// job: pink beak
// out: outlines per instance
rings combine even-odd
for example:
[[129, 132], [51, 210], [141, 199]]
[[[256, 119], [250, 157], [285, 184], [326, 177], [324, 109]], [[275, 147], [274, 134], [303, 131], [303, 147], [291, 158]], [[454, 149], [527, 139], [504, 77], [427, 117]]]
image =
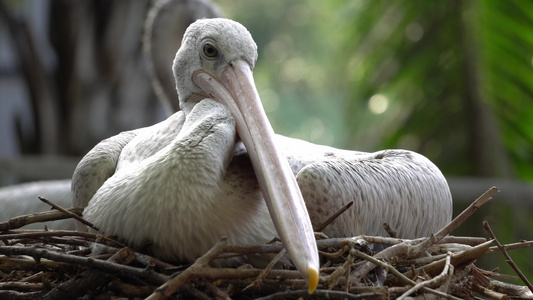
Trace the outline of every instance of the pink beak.
[[263, 109], [254, 81], [252, 71], [248, 63], [241, 60], [236, 60], [222, 72], [219, 80], [201, 70], [193, 75], [194, 83], [215, 100], [224, 104], [231, 111], [236, 122], [237, 131], [248, 152], [256, 175], [277, 231], [294, 264], [307, 280], [309, 293], [313, 292], [317, 288], [319, 277], [319, 261], [317, 247], [311, 222], [302, 195], [286, 158], [278, 149], [274, 141], [274, 132]]

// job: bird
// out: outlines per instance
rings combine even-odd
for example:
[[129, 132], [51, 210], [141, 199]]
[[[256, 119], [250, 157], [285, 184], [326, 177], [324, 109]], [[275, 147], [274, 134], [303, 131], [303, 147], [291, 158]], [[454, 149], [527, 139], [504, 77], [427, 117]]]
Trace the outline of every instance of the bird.
[[[338, 149], [274, 134], [262, 107], [253, 77], [253, 71], [257, 58], [257, 47], [251, 35], [242, 24], [228, 19], [216, 18], [198, 20], [187, 28], [172, 67], [175, 78], [180, 110], [165, 120], [152, 126], [121, 133], [100, 142], [79, 162], [72, 179], [73, 206], [85, 207], [83, 216], [105, 234], [117, 236], [132, 247], [138, 248], [148, 244], [158, 258], [192, 261], [206, 252], [224, 235], [230, 244], [264, 244], [279, 235], [295, 266], [307, 280], [310, 293], [317, 287], [319, 262], [312, 226], [320, 224], [347, 202], [354, 201], [353, 206], [324, 229], [324, 233], [332, 237], [354, 236], [359, 234], [384, 235], [383, 223], [387, 223], [397, 231], [398, 238], [427, 237], [448, 223], [452, 214], [452, 198], [445, 178], [437, 166], [420, 154], [406, 150], [385, 150], [372, 153]], [[81, 224], [77, 224], [78, 230], [88, 230]]]

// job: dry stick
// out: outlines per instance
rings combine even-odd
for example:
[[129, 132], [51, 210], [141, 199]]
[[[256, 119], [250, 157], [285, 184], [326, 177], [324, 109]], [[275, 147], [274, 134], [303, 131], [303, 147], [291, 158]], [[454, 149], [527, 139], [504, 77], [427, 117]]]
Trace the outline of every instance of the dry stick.
[[452, 236], [448, 236], [444, 238], [438, 243], [455, 243], [473, 246], [481, 244], [487, 241], [487, 239], [482, 237], [472, 237]]
[[26, 299], [30, 300], [39, 299], [42, 293], [41, 291], [31, 292], [20, 292], [12, 290], [0, 290], [0, 298], [3, 299], [9, 299], [26, 300]]
[[507, 300], [512, 299], [507, 295], [503, 294], [489, 289], [475, 282], [472, 286], [473, 290], [489, 298], [490, 299]]
[[347, 274], [345, 273], [350, 273], [351, 266], [353, 259], [354, 253], [352, 253], [353, 247], [352, 245], [350, 249], [346, 249], [347, 248], [351, 246], [346, 246], [342, 248], [346, 248], [343, 250], [350, 250], [349, 254], [344, 263], [344, 264], [338, 267], [328, 276], [323, 280], [324, 284], [325, 285], [327, 289], [331, 289], [337, 285], [341, 277], [342, 276]]
[[[402, 281], [408, 284], [415, 286], [416, 282], [407, 277], [401, 273], [392, 266], [371, 256], [357, 250], [354, 250], [355, 255], [372, 263], [386, 269], [397, 277]], [[442, 292], [423, 286], [421, 289], [427, 292], [432, 293], [444, 298], [457, 300], [461, 299]]]
[[[68, 280], [63, 282], [56, 287], [41, 297], [47, 299], [71, 299], [78, 298], [89, 292], [89, 293], [99, 287], [104, 286], [113, 279], [112, 275], [106, 272], [96, 269], [89, 269], [76, 276]], [[119, 264], [128, 264], [134, 260], [134, 252], [128, 248], [122, 248], [116, 252], [112, 256], [107, 259], [107, 262]]]
[[491, 287], [494, 291], [503, 293], [513, 297], [525, 299], [533, 299], [533, 296], [528, 288], [529, 287], [518, 285], [510, 284], [495, 280], [490, 280], [489, 283]]
[[[35, 213], [11, 218], [10, 220], [4, 222], [0, 222], [0, 231], [7, 231], [20, 228], [27, 225], [35, 223], [45, 222], [66, 219], [71, 217], [67, 216], [63, 213], [58, 211], [47, 211], [45, 212]], [[70, 213], [76, 214], [80, 214], [84, 210], [81, 208], [72, 208], [66, 211]]]
[[[512, 280], [515, 281], [519, 279], [517, 276], [509, 275], [500, 273], [493, 271], [486, 270], [477, 268], [476, 270], [482, 275], [493, 278], [500, 278], [508, 280]], [[529, 290], [527, 287], [523, 286], [525, 288]]]
[[[532, 248], [533, 246], [533, 241], [522, 241], [520, 242], [508, 244], [503, 245], [504, 249], [509, 250], [521, 249], [526, 248]], [[488, 253], [494, 253], [499, 252], [502, 250], [497, 246], [493, 246], [492, 248], [491, 246], [487, 252]]]
[[134, 254], [136, 261], [147, 266], [147, 267], [151, 267], [156, 266], [162, 268], [176, 268], [176, 266], [163, 261], [154, 257], [144, 254], [136, 252]]
[[0, 282], [0, 290], [14, 290], [33, 291], [38, 291], [43, 289], [43, 283], [33, 283], [18, 281], [13, 281], [9, 282]]
[[229, 292], [218, 287], [218, 285], [212, 282], [207, 280], [203, 280], [201, 283], [206, 289], [208, 291], [214, 296], [208, 298], [209, 300], [214, 299], [230, 299]]
[[[406, 241], [403, 242], [390, 247], [376, 254], [375, 258], [388, 258], [394, 256], [400, 256], [404, 255], [408, 257], [416, 257], [433, 245], [444, 239], [445, 237], [459, 226], [484, 204], [490, 200], [495, 193], [499, 191], [496, 187], [492, 187], [475, 201], [460, 214], [437, 233], [417, 244], [414, 244], [414, 240], [408, 242]], [[360, 280], [370, 272], [376, 265], [369, 261], [368, 260], [365, 264], [358, 268], [354, 274], [356, 278]]]
[[342, 207], [335, 213], [331, 216], [325, 221], [321, 224], [317, 226], [314, 231], [316, 232], [320, 232], [322, 231], [337, 218], [354, 204], [354, 201], [350, 201]]
[[394, 264], [397, 266], [403, 266], [422, 265], [426, 265], [442, 259], [446, 257], [446, 254], [438, 254], [440, 255], [435, 255], [429, 256], [410, 259], [404, 260], [402, 261], [398, 261]]
[[77, 215], [72, 213], [60, 206], [50, 201], [43, 197], [38, 196], [38, 198], [45, 203], [49, 205], [67, 215], [73, 218], [90, 227], [97, 231], [99, 231], [99, 229], [97, 228], [90, 222]]
[[[421, 242], [427, 238], [420, 238], [411, 240], [377, 236], [371, 236], [361, 235], [353, 237], [333, 238], [317, 240], [318, 249], [326, 249], [332, 247], [338, 247], [345, 244], [346, 240], [356, 240], [360, 239], [366, 241], [367, 243], [388, 245], [390, 246], [399, 244], [408, 241], [413, 244]], [[262, 253], [277, 253], [283, 249], [283, 245], [279, 243], [274, 244], [254, 245], [226, 245], [224, 254], [233, 253], [239, 254]], [[437, 243], [458, 243], [472, 245], [478, 245], [487, 241], [485, 238], [471, 237], [463, 237], [447, 236]]]
[[387, 223], [383, 223], [383, 226], [385, 230], [389, 235], [390, 237], [397, 238], [397, 231]]
[[243, 289], [243, 292], [250, 288], [251, 288], [255, 286], [260, 286], [260, 285], [275, 265], [286, 253], [286, 248], [283, 248], [270, 262], [267, 266], [267, 267], [262, 270], [260, 274], [256, 279]]
[[99, 242], [103, 240], [111, 242], [121, 247], [127, 247], [127, 246], [109, 237], [94, 233], [87, 232], [71, 231], [65, 230], [67, 231], [31, 231], [25, 232], [13, 231], [9, 231], [0, 233], [0, 239], [20, 239], [24, 238], [47, 237], [72, 236], [87, 238], [95, 239], [95, 242]]
[[[319, 299], [343, 299], [354, 300], [376, 298], [384, 295], [377, 293], [368, 293], [354, 294], [341, 291], [329, 290], [316, 290], [313, 295], [315, 297]], [[263, 297], [256, 299], [259, 300], [265, 300], [288, 299], [292, 299], [294, 298], [301, 299], [305, 298], [309, 296], [307, 290], [288, 290], [279, 292]]]
[[[166, 299], [181, 289], [186, 284], [192, 280], [200, 278], [205, 279], [249, 279], [257, 277], [262, 271], [258, 269], [245, 269], [223, 268], [213, 268], [209, 266], [210, 262], [222, 253], [227, 251], [226, 240], [222, 239], [205, 254], [196, 260], [193, 264], [159, 287], [146, 299]], [[267, 278], [276, 279], [294, 279], [293, 284], [296, 284], [303, 289], [305, 286], [305, 281], [297, 270], [272, 270]], [[227, 248], [233, 248], [231, 246]]]
[[331, 259], [335, 259], [340, 257], [348, 250], [347, 247], [348, 246], [343, 246], [337, 251], [333, 253], [331, 253], [323, 251], [319, 251], [319, 254], [324, 257]]
[[57, 262], [62, 262], [96, 268], [102, 270], [113, 273], [117, 273], [127, 277], [136, 279], [141, 278], [156, 284], [160, 284], [166, 281], [168, 277], [147, 269], [142, 269], [91, 258], [82, 257], [68, 254], [61, 253], [40, 248], [32, 247], [24, 247], [0, 246], [0, 254], [8, 256], [11, 255], [27, 255], [33, 257], [36, 262], [39, 263], [41, 258], [45, 258]]
[[178, 275], [172, 278], [156, 289], [150, 296], [146, 298], [147, 300], [162, 299], [166, 299], [176, 292], [184, 285], [191, 280], [195, 278], [195, 274], [198, 269], [202, 269], [208, 266], [210, 261], [222, 253], [227, 242], [227, 238], [223, 238], [213, 247], [205, 254], [199, 258], [190, 266]]
[[[151, 294], [152, 290], [149, 286], [145, 285], [140, 286], [131, 284], [123, 281], [118, 278], [114, 278], [105, 288], [110, 290], [117, 294], [121, 294], [121, 296], [125, 298], [118, 298], [121, 299], [141, 299], [145, 297], [150, 294]], [[93, 297], [97, 299], [97, 296]], [[116, 297], [110, 296], [114, 298]]]
[[24, 278], [19, 281], [22, 282], [26, 282], [41, 281], [42, 283], [42, 279], [44, 272], [42, 271], [39, 272]]
[[404, 299], [411, 294], [417, 291], [423, 287], [439, 283], [442, 279], [448, 278], [453, 274], [453, 270], [454, 268], [452, 264], [451, 266], [451, 254], [449, 251], [446, 257], [445, 265], [441, 273], [433, 278], [429, 280], [428, 280], [418, 283], [403, 294], [399, 297], [396, 299], [400, 300]]
[[484, 220], [483, 223], [484, 228], [488, 231], [489, 235], [493, 238], [496, 243], [496, 244], [505, 257], [507, 262], [513, 269], [518, 275], [526, 285], [527, 285], [531, 292], [533, 292], [533, 287], [511, 258], [504, 247], [502, 245], [498, 240], [494, 234], [488, 222], [489, 221]]
[[[482, 244], [468, 250], [463, 251], [456, 253], [452, 254], [451, 261], [452, 265], [457, 266], [466, 265], [472, 263], [484, 254], [492, 242], [492, 239], [484, 244]], [[441, 259], [441, 260], [433, 262], [423, 266], [418, 267], [414, 271], [412, 270], [405, 272], [404, 275], [408, 277], [412, 277], [416, 274], [422, 272], [431, 276], [438, 274], [439, 270], [444, 267], [445, 263], [445, 259]]]
[[435, 234], [428, 238], [426, 240], [412, 248], [408, 253], [410, 257], [418, 255], [424, 251], [432, 245], [438, 242], [453, 231], [458, 227], [476, 211], [483, 205], [490, 200], [495, 193], [499, 192], [498, 188], [492, 187], [482, 195], [448, 224]]
[[[269, 273], [275, 265], [286, 253], [286, 248], [283, 248], [271, 261], [267, 266], [255, 280], [242, 290], [244, 291], [254, 286], [259, 286]], [[330, 224], [343, 213], [354, 204], [354, 201], [350, 201], [342, 207], [325, 221], [314, 229], [315, 232], [321, 232]]]

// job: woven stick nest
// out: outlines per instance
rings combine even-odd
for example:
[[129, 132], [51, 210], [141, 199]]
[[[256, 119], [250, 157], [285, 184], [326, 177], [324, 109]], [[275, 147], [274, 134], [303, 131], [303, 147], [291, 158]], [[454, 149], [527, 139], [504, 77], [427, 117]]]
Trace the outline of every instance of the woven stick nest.
[[[341, 238], [329, 238], [317, 233], [317, 241], [322, 261], [319, 286], [313, 295], [308, 295], [305, 281], [294, 268], [271, 268], [285, 252], [280, 242], [265, 245], [245, 246], [228, 245], [223, 237], [211, 250], [191, 264], [183, 265], [169, 263], [131, 249], [112, 238], [96, 234], [72, 231], [18, 230], [23, 226], [31, 223], [75, 217], [79, 219], [83, 209], [77, 208], [66, 210], [49, 203], [58, 210], [13, 218], [0, 224], [0, 299], [73, 299], [81, 297], [99, 299], [127, 298], [170, 299], [367, 299], [415, 298], [456, 299], [462, 298], [517, 299], [533, 299], [533, 288], [517, 267], [513, 267], [526, 286], [504, 283], [498, 279], [511, 277], [480, 269], [473, 264], [481, 255], [500, 251], [513, 266], [506, 249], [532, 247], [533, 241], [501, 246], [487, 224], [483, 224], [493, 239], [473, 237], [456, 237], [448, 235], [492, 197], [499, 190], [491, 188], [440, 231], [428, 238], [408, 240], [391, 237], [362, 236]], [[236, 268], [212, 267], [228, 257], [257, 255], [264, 253], [278, 254], [264, 270], [245, 265]], [[369, 244], [389, 246], [379, 252], [370, 250]], [[105, 254], [93, 255], [91, 249], [96, 243]], [[395, 235], [391, 228], [388, 233]]]

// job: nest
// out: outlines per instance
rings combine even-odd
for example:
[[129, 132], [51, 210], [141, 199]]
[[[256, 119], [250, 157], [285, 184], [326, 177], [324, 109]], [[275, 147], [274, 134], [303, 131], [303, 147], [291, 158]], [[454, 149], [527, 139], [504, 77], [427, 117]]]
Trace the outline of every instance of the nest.
[[[306, 282], [294, 268], [272, 268], [285, 252], [280, 242], [274, 242], [266, 245], [246, 246], [228, 245], [224, 238], [209, 251], [193, 263], [186, 265], [172, 264], [133, 250], [112, 238], [96, 234], [71, 231], [31, 230], [17, 230], [26, 224], [68, 218], [80, 218], [82, 208], [65, 210], [50, 203], [56, 210], [18, 217], [0, 224], [0, 299], [73, 299], [82, 297], [98, 299], [122, 298], [173, 299], [299, 299], [337, 299], [444, 298], [451, 299], [480, 297], [494, 299], [533, 299], [533, 287], [508, 256], [506, 249], [531, 247], [533, 242], [523, 242], [502, 246], [491, 231], [488, 222], [483, 224], [493, 239], [473, 237], [456, 237], [448, 235], [498, 191], [492, 188], [475, 201], [449, 224], [430, 237], [412, 240], [395, 238], [393, 230], [389, 230], [391, 237], [362, 236], [332, 239], [316, 234], [321, 258], [320, 280], [318, 288], [312, 295], [308, 295]], [[483, 254], [500, 251], [527, 286], [515, 285], [499, 281], [503, 275], [480, 269], [474, 263]], [[246, 264], [236, 268], [212, 267], [228, 257], [261, 255], [265, 253], [278, 254], [266, 268], [260, 270]], [[93, 255], [91, 249], [96, 243], [106, 254]], [[383, 251], [375, 252], [370, 249], [369, 244], [382, 245]]]

